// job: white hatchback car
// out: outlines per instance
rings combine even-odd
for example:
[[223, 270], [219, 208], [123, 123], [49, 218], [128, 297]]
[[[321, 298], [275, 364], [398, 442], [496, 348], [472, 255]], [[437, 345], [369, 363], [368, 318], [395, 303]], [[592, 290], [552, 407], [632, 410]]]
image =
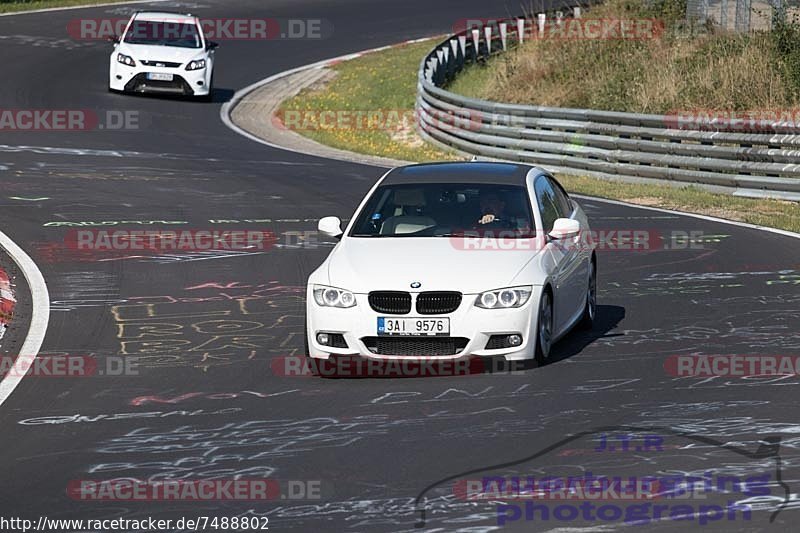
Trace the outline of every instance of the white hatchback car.
[[131, 17], [121, 37], [113, 36], [114, 50], [110, 57], [109, 80], [109, 91], [165, 93], [210, 98], [213, 91], [213, 73], [215, 49], [218, 44], [205, 38], [199, 19], [193, 15], [165, 12], [136, 12]]
[[593, 243], [580, 238], [591, 231], [586, 216], [553, 177], [540, 168], [522, 164], [473, 162], [420, 164], [396, 168], [384, 175], [369, 192], [343, 232], [339, 218], [329, 216], [319, 221], [319, 232], [341, 239], [320, 267], [310, 275], [307, 288], [306, 319], [306, 353], [313, 358], [328, 359], [332, 354], [353, 355], [379, 359], [454, 359], [465, 356], [501, 356], [508, 360], [536, 359], [543, 363], [549, 355], [552, 343], [580, 322], [590, 327], [596, 315], [596, 257]]

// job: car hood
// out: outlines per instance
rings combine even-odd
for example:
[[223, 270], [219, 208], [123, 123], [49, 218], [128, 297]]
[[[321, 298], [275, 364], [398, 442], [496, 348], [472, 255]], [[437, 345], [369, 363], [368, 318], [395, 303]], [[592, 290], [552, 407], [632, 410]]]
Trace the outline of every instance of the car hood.
[[130, 56], [137, 61], [165, 61], [185, 63], [199, 57], [204, 56], [205, 52], [203, 48], [187, 48], [168, 46], [133, 44], [122, 43], [117, 49], [117, 52]]
[[[375, 290], [396, 290], [413, 292], [443, 290], [459, 291], [466, 294], [473, 294], [488, 290], [510, 286], [519, 272], [539, 253], [533, 249], [519, 250], [463, 250], [463, 239], [442, 237], [436, 238], [408, 238], [345, 238], [332, 252], [328, 259], [328, 281], [330, 285], [363, 294]], [[422, 285], [416, 289], [410, 286], [414, 281]]]

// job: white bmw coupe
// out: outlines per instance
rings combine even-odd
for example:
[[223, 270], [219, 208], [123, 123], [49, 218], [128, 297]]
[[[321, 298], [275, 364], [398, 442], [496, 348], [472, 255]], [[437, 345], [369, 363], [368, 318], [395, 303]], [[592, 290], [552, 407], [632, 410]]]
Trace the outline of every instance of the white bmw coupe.
[[109, 91], [164, 93], [211, 98], [213, 89], [213, 73], [215, 49], [218, 44], [205, 38], [199, 18], [192, 15], [159, 11], [155, 12], [137, 12], [132, 15], [121, 38], [113, 36], [114, 50], [110, 56], [109, 79]]
[[590, 231], [585, 213], [550, 174], [534, 166], [506, 163], [475, 162], [422, 164], [396, 168], [385, 174], [370, 190], [343, 232], [339, 218], [329, 216], [318, 221], [320, 233], [340, 239], [322, 265], [310, 275], [307, 286], [306, 353], [313, 358], [328, 359], [332, 354], [353, 355], [377, 359], [454, 359], [466, 356], [499, 356], [509, 360], [535, 359], [542, 364], [549, 356], [552, 344], [579, 323], [590, 327], [596, 315], [596, 258], [593, 243], [580, 237]]

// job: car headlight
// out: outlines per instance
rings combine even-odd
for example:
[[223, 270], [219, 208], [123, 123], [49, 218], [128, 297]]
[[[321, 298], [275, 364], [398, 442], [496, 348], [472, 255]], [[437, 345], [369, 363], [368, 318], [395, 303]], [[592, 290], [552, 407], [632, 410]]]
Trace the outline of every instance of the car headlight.
[[132, 57], [119, 53], [118, 52], [117, 58], [117, 62], [120, 63], [130, 66], [135, 66], [136, 64]]
[[185, 70], [189, 71], [202, 69], [206, 67], [206, 59], [196, 59], [198, 60], [193, 60], [188, 63]]
[[313, 290], [314, 299], [318, 305], [325, 307], [332, 307], [347, 308], [356, 306], [356, 299], [352, 292], [341, 289], [326, 286], [314, 285]]
[[532, 290], [532, 286], [520, 286], [516, 287], [497, 289], [479, 294], [475, 302], [475, 306], [486, 309], [504, 309], [521, 307], [527, 302], [530, 297]]

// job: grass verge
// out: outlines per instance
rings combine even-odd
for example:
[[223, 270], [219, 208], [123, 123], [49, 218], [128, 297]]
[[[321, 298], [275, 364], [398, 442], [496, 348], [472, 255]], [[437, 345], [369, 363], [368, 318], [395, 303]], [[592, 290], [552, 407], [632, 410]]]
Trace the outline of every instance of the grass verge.
[[[315, 117], [320, 111], [353, 110], [395, 110], [412, 115], [416, 88], [417, 66], [434, 42], [428, 41], [372, 53], [334, 66], [336, 76], [325, 85], [305, 90], [283, 104], [282, 110], [295, 110], [304, 116]], [[696, 187], [677, 187], [626, 183], [559, 174], [558, 179], [571, 192], [624, 201], [636, 204], [702, 214], [792, 231], [800, 233], [800, 203], [772, 200], [750, 199], [711, 193]], [[423, 142], [413, 130], [413, 124], [406, 124], [400, 134], [393, 128], [316, 128], [302, 129], [297, 132], [324, 144], [356, 152], [411, 161], [423, 161], [453, 159], [457, 157]]]
[[[437, 149], [422, 141], [415, 132], [414, 109], [418, 68], [421, 61], [436, 41], [430, 40], [402, 45], [385, 50], [367, 54], [356, 59], [339, 63], [333, 67], [334, 76], [322, 86], [316, 86], [303, 90], [295, 97], [283, 102], [280, 109], [286, 127], [321, 143], [337, 148], [365, 154], [410, 161], [426, 161], [464, 159]], [[322, 112], [335, 112], [339, 118], [329, 121]]]
[[[642, 32], [642, 39], [569, 38], [555, 31], [550, 38], [530, 39], [508, 53], [496, 56], [487, 62], [474, 64], [461, 73], [449, 89], [460, 94], [510, 103], [585, 108], [642, 113], [669, 114], [681, 110], [759, 111], [800, 109], [800, 27], [794, 18], [769, 30], [739, 33], [725, 30], [711, 24], [701, 26], [691, 25], [684, 20], [686, 0], [607, 0], [603, 4], [594, 6], [585, 14], [584, 19], [636, 21], [657, 19], [664, 32]], [[583, 28], [578, 22], [567, 27]]]
[[80, 0], [45, 0], [15, 1], [0, 1], [0, 13], [9, 13], [52, 8], [84, 6], [88, 7], [99, 4], [124, 2], [127, 0], [98, 0], [94, 1]]

